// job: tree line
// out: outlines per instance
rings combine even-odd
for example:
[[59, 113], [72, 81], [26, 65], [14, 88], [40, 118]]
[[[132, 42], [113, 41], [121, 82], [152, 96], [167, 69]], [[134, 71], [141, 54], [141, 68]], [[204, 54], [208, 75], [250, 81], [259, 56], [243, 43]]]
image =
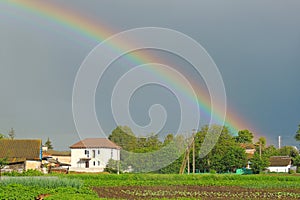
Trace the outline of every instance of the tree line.
[[[293, 160], [294, 165], [300, 166], [300, 158], [299, 153], [294, 146], [285, 146], [279, 149], [273, 145], [267, 146], [266, 138], [262, 137], [258, 138], [258, 141], [254, 141], [254, 134], [247, 130], [243, 130], [239, 131], [237, 136], [234, 136], [226, 126], [214, 125], [212, 126], [204, 125], [193, 137], [195, 144], [195, 167], [198, 172], [213, 172], [222, 173], [235, 172], [237, 169], [245, 167], [249, 164], [254, 173], [259, 173], [266, 169], [269, 165], [269, 158], [272, 156], [290, 156]], [[121, 170], [126, 170], [130, 166], [134, 172], [141, 172], [144, 170], [151, 169], [163, 162], [163, 159], [170, 157], [173, 159], [168, 165], [155, 170], [156, 173], [178, 173], [183, 162], [185, 149], [178, 149], [176, 143], [186, 142], [186, 138], [179, 136], [175, 136], [171, 134], [166, 135], [164, 139], [160, 139], [154, 134], [147, 138], [140, 138], [135, 135], [129, 127], [125, 126], [119, 126], [114, 129], [109, 137], [110, 140], [122, 147], [121, 154], [120, 163], [110, 160], [106, 170], [117, 170], [117, 164], [119, 164]], [[201, 158], [200, 149], [207, 135], [213, 136], [217, 134], [213, 133], [220, 133], [216, 143], [208, 154]], [[246, 154], [245, 148], [255, 148], [255, 154]], [[129, 153], [147, 153], [145, 157], [136, 157]], [[295, 139], [300, 138], [300, 124], [299, 129], [296, 134]], [[160, 155], [150, 153], [160, 150]], [[189, 155], [191, 161], [193, 155], [191, 151]], [[192, 163], [190, 163], [190, 169], [192, 169]], [[174, 145], [169, 145], [173, 143]]]

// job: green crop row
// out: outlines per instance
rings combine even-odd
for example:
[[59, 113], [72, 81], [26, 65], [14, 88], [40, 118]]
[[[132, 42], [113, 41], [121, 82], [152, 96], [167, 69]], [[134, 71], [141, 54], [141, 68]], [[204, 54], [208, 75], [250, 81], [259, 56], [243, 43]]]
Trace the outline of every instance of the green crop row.
[[[166, 186], [179, 185], [186, 186], [190, 185], [209, 186], [237, 186], [249, 188], [278, 188], [300, 188], [300, 176], [290, 175], [235, 175], [231, 174], [221, 175], [201, 174], [191, 175], [169, 175], [147, 174], [123, 174], [119, 175], [113, 174], [64, 174], [64, 175], [33, 177], [2, 177], [0, 184], [0, 199], [33, 199], [40, 194], [51, 194], [44, 199], [98, 199], [97, 194], [92, 189], [92, 187], [113, 186]], [[281, 195], [298, 195], [300, 194], [285, 193]]]
[[169, 175], [147, 174], [124, 174], [120, 175], [112, 174], [79, 174], [77, 175], [68, 175], [68, 178], [73, 179], [78, 179], [83, 181], [85, 186], [132, 186], [137, 185], [152, 186], [159, 185], [163, 186], [174, 185], [188, 185], [211, 186], [239, 186], [251, 188], [300, 188], [300, 176], [284, 175], [237, 175], [231, 174], [221, 175], [215, 174], [217, 175], [198, 175], [200, 174], [194, 175]]
[[0, 181], [0, 186], [15, 185], [31, 186], [35, 187], [52, 188], [63, 187], [67, 187], [80, 188], [83, 184], [81, 180], [76, 179], [60, 178], [56, 177], [5, 177], [4, 179]]
[[82, 187], [83, 188], [63, 187], [51, 188], [47, 188], [32, 186], [26, 186], [18, 184], [10, 184], [12, 185], [0, 186], [0, 199], [5, 200], [17, 200], [15, 199], [22, 200], [35, 199], [38, 195], [43, 194], [49, 194], [51, 195], [45, 198], [54, 200], [56, 199], [67, 200], [75, 199], [82, 200], [88, 199], [86, 200], [98, 199], [98, 198], [97, 194], [88, 188]]

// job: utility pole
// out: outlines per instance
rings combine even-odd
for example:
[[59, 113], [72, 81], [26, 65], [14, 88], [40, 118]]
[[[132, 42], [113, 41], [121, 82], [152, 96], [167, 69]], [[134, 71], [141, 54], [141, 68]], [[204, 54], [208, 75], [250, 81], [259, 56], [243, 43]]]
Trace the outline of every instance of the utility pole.
[[195, 174], [195, 143], [196, 129], [191, 130], [193, 131], [192, 138], [193, 136], [192, 143], [193, 147], [192, 145], [193, 151], [193, 174]]
[[193, 174], [195, 174], [195, 139], [193, 135]]
[[281, 146], [281, 136], [278, 136], [278, 147], [280, 150]]
[[118, 152], [118, 148], [117, 150], [117, 173], [119, 176], [120, 170], [120, 148]]
[[189, 159], [190, 155], [189, 157], [190, 153], [189, 154], [190, 151], [190, 147], [188, 147], [188, 151], [187, 160], [188, 170], [188, 174], [190, 174], [190, 157]]
[[259, 147], [259, 151], [260, 157], [261, 159], [262, 153], [262, 146], [261, 148], [262, 144], [260, 139]]

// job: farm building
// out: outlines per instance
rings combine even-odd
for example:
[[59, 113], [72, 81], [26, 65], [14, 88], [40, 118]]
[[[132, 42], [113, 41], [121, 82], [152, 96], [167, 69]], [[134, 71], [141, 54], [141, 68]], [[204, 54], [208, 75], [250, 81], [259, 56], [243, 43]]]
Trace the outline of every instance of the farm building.
[[272, 172], [289, 172], [290, 169], [292, 164], [292, 159], [288, 156], [273, 156], [271, 157], [270, 158], [270, 166], [268, 168], [269, 171]]
[[22, 171], [30, 169], [37, 170], [39, 170], [41, 166], [41, 153], [42, 141], [38, 139], [21, 139], [23, 140], [15, 139], [14, 140], [8, 139], [4, 139], [0, 140], [0, 158], [7, 158], [8, 164], [4, 169], [3, 171]]
[[87, 172], [103, 172], [107, 164], [110, 159], [116, 160], [120, 160], [120, 147], [106, 138], [89, 138], [78, 142], [70, 146], [71, 150], [71, 166], [70, 171]]
[[58, 151], [50, 149], [45, 149], [44, 147], [43, 154], [43, 158], [50, 158], [56, 161], [62, 165], [63, 165], [67, 166], [71, 164], [71, 152], [69, 151]]

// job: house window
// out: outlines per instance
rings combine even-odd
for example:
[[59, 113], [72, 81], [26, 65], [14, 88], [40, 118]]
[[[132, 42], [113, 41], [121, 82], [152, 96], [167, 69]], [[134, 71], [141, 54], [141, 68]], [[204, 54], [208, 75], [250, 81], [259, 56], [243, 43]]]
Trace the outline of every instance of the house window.
[[100, 150], [98, 150], [98, 155], [100, 155]]
[[86, 154], [88, 158], [89, 156], [89, 150], [85, 150], [85, 156]]
[[100, 161], [98, 161], [98, 166], [100, 166]]
[[94, 162], [93, 160], [93, 166], [97, 165], [96, 164], [95, 160]]
[[113, 149], [111, 149], [111, 158], [113, 158]]
[[92, 150], [92, 158], [95, 158], [96, 151], [94, 150]]

